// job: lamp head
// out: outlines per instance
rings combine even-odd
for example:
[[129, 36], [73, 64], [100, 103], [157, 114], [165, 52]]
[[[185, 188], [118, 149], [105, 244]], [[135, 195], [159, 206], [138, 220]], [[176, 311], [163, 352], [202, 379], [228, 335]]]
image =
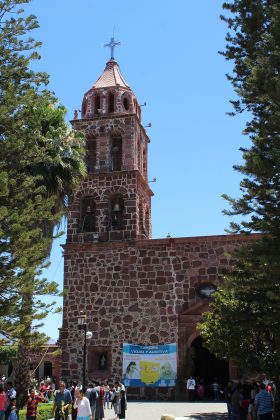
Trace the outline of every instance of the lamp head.
[[81, 325], [85, 325], [86, 321], [86, 314], [82, 311], [80, 311], [80, 314], [78, 316], [78, 325], [83, 326]]
[[86, 334], [86, 339], [90, 340], [93, 336], [93, 333], [91, 331], [87, 331]]

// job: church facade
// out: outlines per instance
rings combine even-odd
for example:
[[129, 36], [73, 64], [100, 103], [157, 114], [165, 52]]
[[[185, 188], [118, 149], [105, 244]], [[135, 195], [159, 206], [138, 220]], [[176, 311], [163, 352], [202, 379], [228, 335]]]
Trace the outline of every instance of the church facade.
[[69, 210], [67, 240], [64, 250], [65, 265], [64, 270], [64, 298], [63, 321], [60, 336], [62, 351], [62, 377], [66, 379], [81, 379], [83, 351], [82, 337], [77, 325], [77, 318], [81, 310], [87, 315], [87, 327], [94, 335], [88, 343], [87, 362], [87, 378], [106, 379], [112, 382], [122, 376], [122, 343], [150, 345], [156, 344], [177, 343], [178, 355], [178, 377], [183, 378], [186, 371], [187, 352], [199, 335], [196, 326], [203, 312], [208, 310], [209, 296], [220, 280], [224, 270], [230, 267], [231, 263], [226, 253], [242, 245], [245, 241], [244, 237], [233, 235], [151, 239], [151, 199], [153, 195], [148, 182], [148, 152], [149, 138], [141, 121], [141, 108], [134, 93], [123, 77], [117, 62], [112, 57], [98, 80], [84, 96], [80, 119], [76, 112], [72, 124], [74, 129], [84, 131], [86, 138], [86, 162], [89, 176], [81, 182]]

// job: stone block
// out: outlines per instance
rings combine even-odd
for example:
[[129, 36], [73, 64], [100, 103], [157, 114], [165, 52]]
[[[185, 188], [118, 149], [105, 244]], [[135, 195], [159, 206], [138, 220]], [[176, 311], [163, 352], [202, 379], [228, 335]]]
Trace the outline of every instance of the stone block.
[[175, 416], [172, 414], [164, 414], [161, 416], [161, 420], [175, 420]]

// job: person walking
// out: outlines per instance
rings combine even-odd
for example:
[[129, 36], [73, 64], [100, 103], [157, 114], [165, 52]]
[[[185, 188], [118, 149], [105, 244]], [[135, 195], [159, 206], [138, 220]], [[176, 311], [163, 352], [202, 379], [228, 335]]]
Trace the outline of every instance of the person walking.
[[30, 391], [30, 393], [27, 400], [27, 404], [26, 419], [29, 420], [36, 420], [37, 414], [37, 410], [38, 404], [41, 400], [41, 402], [46, 402], [48, 401], [46, 397], [41, 393], [40, 395], [36, 395], [35, 393], [35, 389], [33, 387]]
[[4, 388], [2, 384], [0, 386], [0, 420], [3, 420], [4, 418], [7, 405], [7, 396], [4, 390]]
[[92, 420], [96, 419], [95, 418], [96, 406], [97, 392], [93, 386], [93, 383], [89, 383], [86, 391], [85, 396], [89, 401], [91, 409], [92, 415]]
[[[74, 401], [78, 398], [79, 394], [79, 389], [80, 389], [77, 381], [72, 381], [72, 384], [70, 389], [69, 390], [71, 394], [72, 400], [73, 401]], [[74, 408], [74, 406], [72, 406], [72, 412], [71, 414], [72, 420], [76, 420], [77, 416], [77, 409]]]
[[202, 378], [199, 382], [199, 383], [196, 390], [197, 397], [201, 402], [204, 399], [205, 395], [205, 386], [204, 381]]
[[273, 406], [273, 398], [271, 394], [267, 390], [266, 392], [266, 387], [265, 383], [261, 383], [259, 392], [256, 396], [255, 399], [255, 403], [259, 420], [271, 420], [272, 418]]
[[92, 413], [89, 401], [84, 395], [84, 391], [80, 389], [78, 393], [78, 397], [75, 400], [74, 404], [74, 408], [77, 409], [77, 420], [91, 420], [92, 418]]
[[232, 394], [231, 403], [231, 420], [242, 420], [242, 416], [243, 412], [242, 407], [243, 399], [242, 388], [241, 384], [238, 384]]
[[226, 405], [227, 403], [228, 416], [228, 420], [231, 420], [231, 416], [232, 408], [231, 402], [233, 391], [233, 382], [231, 381], [230, 380], [224, 390], [225, 399]]
[[7, 403], [6, 412], [5, 414], [6, 420], [8, 420], [12, 407], [12, 403], [16, 398], [16, 391], [13, 386], [12, 382], [8, 381], [10, 382], [7, 382], [7, 393], [6, 391], [7, 399]]
[[118, 382], [116, 382], [114, 387], [112, 389], [112, 397], [111, 395], [112, 400], [111, 400], [115, 415], [114, 419], [118, 419], [120, 411], [120, 393], [121, 389], [118, 386]]
[[68, 416], [69, 406], [72, 402], [72, 399], [70, 391], [66, 388], [65, 383], [61, 381], [59, 384], [59, 390], [55, 391], [54, 397], [54, 401], [52, 413], [54, 415], [55, 419], [56, 420], [68, 420]]
[[110, 389], [109, 385], [106, 385], [105, 388], [105, 393], [104, 404], [104, 408], [105, 408], [109, 409], [110, 407]]
[[122, 389], [120, 392], [120, 406], [119, 419], [125, 419], [125, 412], [127, 407], [126, 398], [126, 394], [125, 390]]
[[96, 396], [96, 403], [95, 420], [101, 420], [105, 417], [104, 412], [104, 402], [105, 392], [105, 388], [103, 382], [100, 386], [99, 382], [95, 382], [95, 389], [97, 393]]
[[11, 400], [10, 406], [10, 410], [8, 420], [18, 420], [18, 416], [17, 413], [18, 411], [16, 405], [16, 400], [15, 398]]
[[211, 385], [212, 392], [213, 394], [213, 398], [215, 401], [219, 401], [220, 397], [219, 394], [220, 390], [220, 386], [217, 381], [217, 378], [215, 377], [212, 384]]
[[196, 380], [195, 382], [195, 380], [191, 375], [187, 381], [186, 387], [188, 392], [188, 397], [189, 401], [194, 401], [195, 397]]

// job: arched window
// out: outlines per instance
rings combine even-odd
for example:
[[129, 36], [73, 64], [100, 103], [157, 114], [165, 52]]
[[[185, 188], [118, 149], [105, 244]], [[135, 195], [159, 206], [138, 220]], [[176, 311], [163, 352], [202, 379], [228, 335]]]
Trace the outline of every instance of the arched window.
[[86, 144], [86, 164], [88, 172], [88, 173], [92, 173], [95, 171], [96, 167], [96, 139], [94, 138], [88, 138]]
[[122, 168], [122, 138], [120, 137], [114, 137], [113, 139], [112, 137], [111, 159], [111, 163], [112, 171], [120, 171]]
[[130, 107], [129, 100], [127, 96], [123, 96], [123, 106], [126, 111], [128, 111]]
[[94, 107], [94, 113], [96, 114], [100, 114], [101, 110], [101, 104], [100, 95], [96, 94], [95, 96]]
[[139, 141], [138, 140], [137, 156], [137, 160], [138, 170], [141, 171], [141, 142]]
[[145, 178], [147, 175], [147, 160], [146, 151], [144, 147], [143, 152], [143, 174]]
[[139, 118], [141, 119], [141, 108], [139, 107], [136, 99], [135, 98], [133, 102], [134, 106], [134, 111], [138, 117]]
[[96, 213], [95, 203], [92, 197], [83, 197], [81, 201], [81, 221], [80, 226], [81, 232], [94, 232], [95, 230], [95, 211]]
[[146, 235], [149, 235], [150, 227], [150, 213], [148, 208], [146, 208], [145, 215], [145, 225]]
[[139, 204], [139, 221], [140, 231], [143, 235], [145, 233], [144, 220], [144, 216], [143, 205], [141, 204]]
[[115, 97], [114, 93], [110, 92], [108, 96], [108, 113], [113, 113], [115, 109]]
[[86, 116], [87, 108], [87, 97], [85, 96], [83, 100], [82, 107], [82, 117], [85, 117]]
[[122, 198], [120, 197], [114, 197], [111, 201], [111, 225], [112, 229], [114, 229], [119, 230], [123, 228], [123, 220], [124, 206], [124, 202]]

